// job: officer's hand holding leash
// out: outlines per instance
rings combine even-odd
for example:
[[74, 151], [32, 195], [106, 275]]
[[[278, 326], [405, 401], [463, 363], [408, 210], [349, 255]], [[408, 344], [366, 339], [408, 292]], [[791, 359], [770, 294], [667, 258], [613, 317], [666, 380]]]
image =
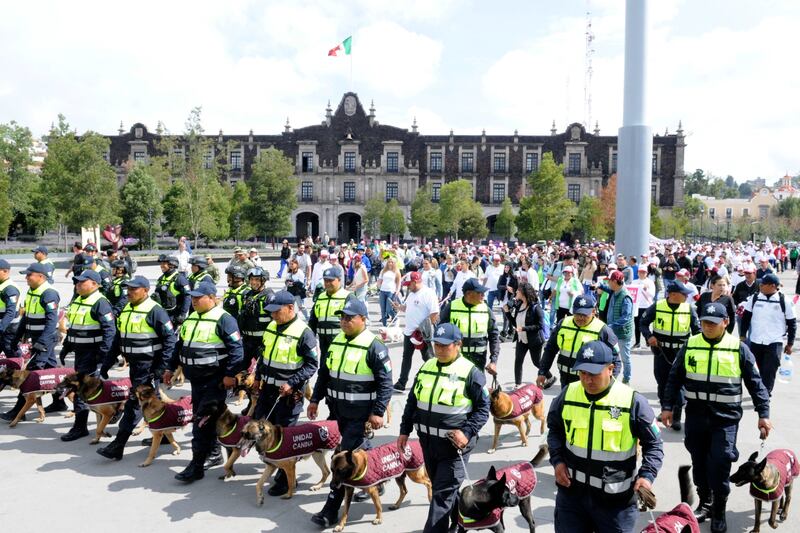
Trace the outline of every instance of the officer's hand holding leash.
[[316, 419], [317, 418], [318, 408], [318, 404], [313, 402], [310, 402], [307, 408], [307, 417], [312, 421]]
[[459, 450], [463, 450], [467, 445], [469, 441], [460, 429], [456, 429], [448, 432], [447, 436], [451, 443]]
[[760, 434], [760, 439], [764, 440], [768, 437], [770, 432], [772, 428], [772, 425], [769, 419], [765, 418], [759, 418], [758, 422], [758, 426]]
[[163, 373], [162, 378], [162, 383], [165, 385], [169, 385], [171, 382], [173, 377], [173, 373], [169, 370], [167, 370]]
[[498, 375], [497, 374], [496, 364], [494, 362], [490, 362], [485, 368], [486, 371], [490, 374], [494, 376]]
[[654, 336], [652, 336], [648, 338], [647, 341], [648, 346], [655, 347], [659, 346], [658, 345], [658, 341], [656, 337]]
[[408, 439], [408, 435], [402, 435], [402, 434], [398, 436], [396, 443], [397, 447], [399, 451], [404, 451], [406, 448]]
[[226, 389], [230, 389], [236, 386], [236, 380], [234, 377], [226, 376], [223, 379], [222, 383], [224, 388]]
[[544, 386], [546, 380], [546, 376], [541, 376], [541, 375], [537, 377], [536, 381], [536, 385], [541, 388]]
[[285, 383], [280, 386], [278, 393], [279, 392], [279, 397], [285, 397], [293, 393], [293, 388], [286, 383]]
[[371, 414], [368, 419], [368, 423], [370, 424], [372, 428], [376, 430], [382, 427], [383, 425], [383, 418], [384, 417], [373, 414]]
[[671, 427], [672, 423], [673, 414], [671, 410], [662, 410], [661, 415], [661, 423], [666, 427]]
[[555, 466], [554, 470], [555, 472], [556, 483], [566, 488], [571, 487], [571, 481], [566, 463], [562, 462]]

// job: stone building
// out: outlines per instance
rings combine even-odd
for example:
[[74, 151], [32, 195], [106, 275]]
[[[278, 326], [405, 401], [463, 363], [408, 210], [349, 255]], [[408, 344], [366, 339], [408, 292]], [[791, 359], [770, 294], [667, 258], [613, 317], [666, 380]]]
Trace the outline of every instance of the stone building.
[[[298, 205], [292, 216], [296, 237], [327, 234], [342, 240], [361, 237], [361, 218], [366, 200], [376, 196], [386, 200], [396, 198], [407, 214], [418, 189], [429, 184], [435, 202], [444, 183], [459, 179], [472, 183], [475, 199], [481, 203], [491, 230], [503, 199], [509, 196], [516, 206], [523, 195], [536, 193], [528, 188], [526, 176], [537, 169], [544, 152], [552, 152], [557, 162], [564, 164], [568, 197], [577, 203], [585, 195], [598, 196], [603, 185], [616, 170], [617, 137], [601, 135], [599, 129], [589, 132], [580, 124], [573, 123], [560, 133], [553, 122], [549, 135], [488, 135], [484, 132], [480, 135], [424, 135], [419, 132], [415, 121], [410, 129], [380, 124], [376, 118], [374, 104], [366, 111], [356, 93], [345, 93], [335, 111], [328, 104], [321, 124], [292, 129], [288, 119], [282, 133], [273, 135], [226, 135], [208, 136], [217, 141], [213, 157], [223, 157], [227, 162], [226, 178], [231, 183], [248, 178], [253, 160], [261, 149], [272, 147], [282, 150], [295, 163]], [[656, 135], [653, 140], [652, 196], [663, 210], [683, 203], [685, 137], [680, 126], [675, 134]], [[144, 161], [155, 152], [159, 136], [137, 122], [127, 132], [120, 127], [119, 135], [112, 137], [108, 158], [123, 180], [128, 161]]]

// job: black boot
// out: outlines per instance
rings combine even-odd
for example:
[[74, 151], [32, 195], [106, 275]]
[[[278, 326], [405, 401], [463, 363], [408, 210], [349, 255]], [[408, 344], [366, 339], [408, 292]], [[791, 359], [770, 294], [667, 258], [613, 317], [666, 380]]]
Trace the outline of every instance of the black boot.
[[219, 443], [216, 443], [205, 460], [203, 470], [207, 470], [215, 466], [221, 465], [224, 461], [221, 450], [221, 447]]
[[68, 442], [76, 440], [83, 437], [88, 436], [89, 433], [87, 428], [87, 424], [90, 411], [87, 409], [76, 413], [74, 423], [71, 429], [65, 434], [60, 437], [60, 441]]
[[114, 440], [110, 444], [105, 447], [97, 449], [97, 453], [106, 458], [118, 461], [122, 459], [124, 447], [130, 436], [130, 432], [127, 432], [120, 430]]
[[702, 491], [698, 489], [698, 497], [699, 501], [698, 505], [694, 511], [694, 515], [698, 522], [701, 523], [711, 518], [711, 504], [712, 500], [711, 493]]
[[282, 469], [278, 469], [278, 470], [274, 477], [273, 483], [267, 491], [270, 496], [282, 496], [288, 492], [288, 481], [287, 477], [285, 473]]
[[711, 522], [710, 531], [713, 533], [724, 533], [727, 531], [726, 516], [726, 512], [727, 496], [718, 495], [714, 495], [713, 499], [711, 515]]
[[55, 413], [65, 411], [69, 409], [65, 401], [53, 394], [53, 402], [44, 409], [45, 413]]
[[203, 467], [205, 459], [204, 457], [199, 457], [195, 456], [183, 471], [175, 475], [175, 479], [188, 484], [204, 478], [204, 469]]
[[[151, 437], [142, 440], [141, 443], [142, 446], [148, 446], [146, 447], [152, 446], [153, 438]], [[169, 439], [165, 437], [163, 437], [160, 443], [160, 446], [163, 446], [170, 445]]]
[[[25, 399], [21, 396], [19, 396], [15, 405], [8, 412], [0, 414], [0, 419], [10, 422], [14, 420], [25, 403]], [[21, 420], [25, 421], [24, 414]]]
[[[364, 502], [370, 498], [369, 493], [365, 490], [361, 490], [355, 495], [353, 499], [357, 502]], [[384, 493], [384, 485], [385, 484], [381, 483], [378, 488], [378, 492], [381, 497]]]

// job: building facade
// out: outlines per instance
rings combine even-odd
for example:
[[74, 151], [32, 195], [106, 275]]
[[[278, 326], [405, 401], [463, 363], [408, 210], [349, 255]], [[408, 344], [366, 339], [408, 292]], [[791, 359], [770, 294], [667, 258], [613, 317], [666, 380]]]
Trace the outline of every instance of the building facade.
[[[545, 152], [552, 152], [556, 161], [564, 164], [568, 197], [577, 203], [584, 195], [599, 196], [602, 187], [616, 170], [617, 136], [602, 136], [597, 128], [591, 133], [575, 122], [559, 133], [554, 123], [549, 135], [490, 135], [420, 134], [415, 121], [410, 129], [384, 125], [377, 121], [373, 104], [366, 111], [356, 93], [345, 93], [335, 111], [328, 104], [321, 124], [292, 129], [288, 120], [282, 134], [273, 135], [225, 135], [209, 136], [216, 141], [214, 157], [224, 157], [227, 162], [226, 179], [232, 184], [249, 177], [251, 165], [261, 149], [276, 147], [295, 163], [298, 206], [292, 215], [295, 237], [326, 235], [341, 240], [358, 239], [362, 236], [361, 219], [366, 201], [371, 198], [396, 199], [407, 215], [417, 190], [428, 185], [436, 202], [443, 184], [460, 179], [471, 182], [475, 199], [482, 204], [490, 229], [504, 199], [510, 197], [515, 206], [524, 195], [536, 194], [528, 185], [526, 177], [537, 168]], [[685, 137], [680, 126], [675, 135], [654, 136], [651, 194], [660, 208], [669, 209], [683, 203]], [[156, 152], [159, 136], [137, 122], [126, 132], [121, 127], [118, 135], [109, 137], [111, 144], [107, 157], [122, 180], [130, 161], [145, 161]]]

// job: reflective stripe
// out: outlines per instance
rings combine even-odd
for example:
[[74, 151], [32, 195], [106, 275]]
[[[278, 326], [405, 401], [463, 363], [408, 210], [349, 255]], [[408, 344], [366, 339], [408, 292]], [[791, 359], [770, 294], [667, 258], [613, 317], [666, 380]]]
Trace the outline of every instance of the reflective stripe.
[[273, 360], [270, 365], [274, 368], [285, 370], [295, 370], [300, 368], [303, 366], [303, 362], [295, 363], [279, 363]]
[[28, 318], [39, 319], [43, 319], [47, 316], [45, 314], [33, 313], [26, 313], [26, 315]]
[[370, 401], [375, 399], [377, 395], [373, 392], [369, 393], [358, 393], [338, 392], [334, 390], [329, 388], [327, 391], [328, 395], [333, 398], [338, 400], [353, 401]]
[[261, 322], [268, 323], [272, 320], [271, 317], [272, 316], [259, 316], [258, 318], [258, 322]]
[[418, 400], [417, 405], [417, 409], [429, 410], [434, 413], [447, 414], [463, 414], [472, 412], [472, 405], [454, 406], [453, 407], [440, 404], [435, 404], [431, 405], [430, 403]]
[[242, 331], [242, 334], [248, 336], [259, 337], [263, 337], [265, 333], [265, 331]]
[[684, 393], [686, 398], [695, 400], [710, 401], [720, 403], [740, 403], [742, 400], [742, 394], [732, 395], [717, 394], [702, 392], [698, 392], [686, 390]]
[[330, 371], [330, 376], [334, 378], [348, 381], [359, 382], [375, 382], [374, 374], [351, 374], [344, 371], [340, 371]]
[[145, 339], [158, 338], [158, 334], [154, 332], [148, 333], [121, 333], [121, 336], [126, 339]]
[[267, 377], [265, 381], [267, 382], [265, 383], [272, 385], [281, 386], [284, 384], [289, 383], [287, 382], [289, 381], [285, 380], [276, 379], [272, 377]]
[[692, 373], [687, 372], [686, 375], [687, 378], [696, 380], [703, 381], [707, 380], [713, 383], [738, 384], [742, 381], [740, 377], [729, 377], [725, 376], [713, 375], [707, 376], [706, 374]]
[[27, 330], [34, 331], [38, 331], [43, 330], [45, 329], [45, 325], [41, 325], [27, 324], [26, 326]]
[[425, 434], [442, 438], [448, 438], [448, 433], [453, 429], [446, 429], [434, 427], [419, 425], [421, 424], [415, 424], [417, 432], [421, 434]]
[[205, 365], [209, 364], [226, 359], [229, 354], [220, 354], [222, 355], [198, 358], [194, 358], [186, 357], [182, 355], [180, 357], [181, 361], [186, 364], [199, 365]]
[[[617, 452], [604, 451], [593, 449], [591, 455], [591, 460], [610, 461], [621, 461], [636, 456], [637, 452], [636, 446], [627, 451]], [[588, 459], [588, 449], [574, 445], [567, 441], [566, 444], [568, 450], [578, 457], [585, 459]]]
[[207, 349], [224, 349], [225, 347], [224, 342], [214, 343], [203, 342], [197, 341], [192, 341], [191, 344], [192, 348]]
[[121, 346], [123, 353], [133, 354], [150, 353], [162, 349], [162, 344], [155, 344], [157, 345], [139, 347]]
[[319, 328], [318, 330], [318, 334], [333, 335], [334, 335], [338, 334], [339, 330], [334, 328]]
[[88, 338], [84, 337], [80, 337], [66, 336], [69, 343], [76, 344], [90, 344], [103, 341], [103, 337], [92, 337]]
[[78, 325], [72, 324], [74, 325], [70, 325], [70, 329], [72, 329], [78, 331], [84, 331], [99, 330], [101, 329], [99, 324], [82, 325]]
[[485, 345], [473, 346], [462, 346], [462, 350], [461, 348], [462, 353], [482, 353], [487, 351], [487, 345], [483, 344]]
[[[632, 485], [633, 480], [632, 478], [628, 478], [620, 482], [612, 483], [604, 483], [601, 479], [594, 476], [588, 476], [589, 478], [588, 484], [593, 487], [604, 490], [606, 493], [613, 494], [619, 494], [629, 490]], [[573, 468], [573, 479], [581, 483], [587, 484], [587, 477], [584, 472], [575, 470]]]
[[[674, 342], [676, 343], [665, 342], [659, 341], [659, 346], [661, 347], [668, 348], [679, 349], [685, 344], [685, 340], [682, 342]], [[675, 338], [675, 336], [672, 337]]]
[[558, 367], [559, 371], [568, 374], [572, 374], [577, 375], [577, 372], [572, 369], [574, 368], [559, 364]]

